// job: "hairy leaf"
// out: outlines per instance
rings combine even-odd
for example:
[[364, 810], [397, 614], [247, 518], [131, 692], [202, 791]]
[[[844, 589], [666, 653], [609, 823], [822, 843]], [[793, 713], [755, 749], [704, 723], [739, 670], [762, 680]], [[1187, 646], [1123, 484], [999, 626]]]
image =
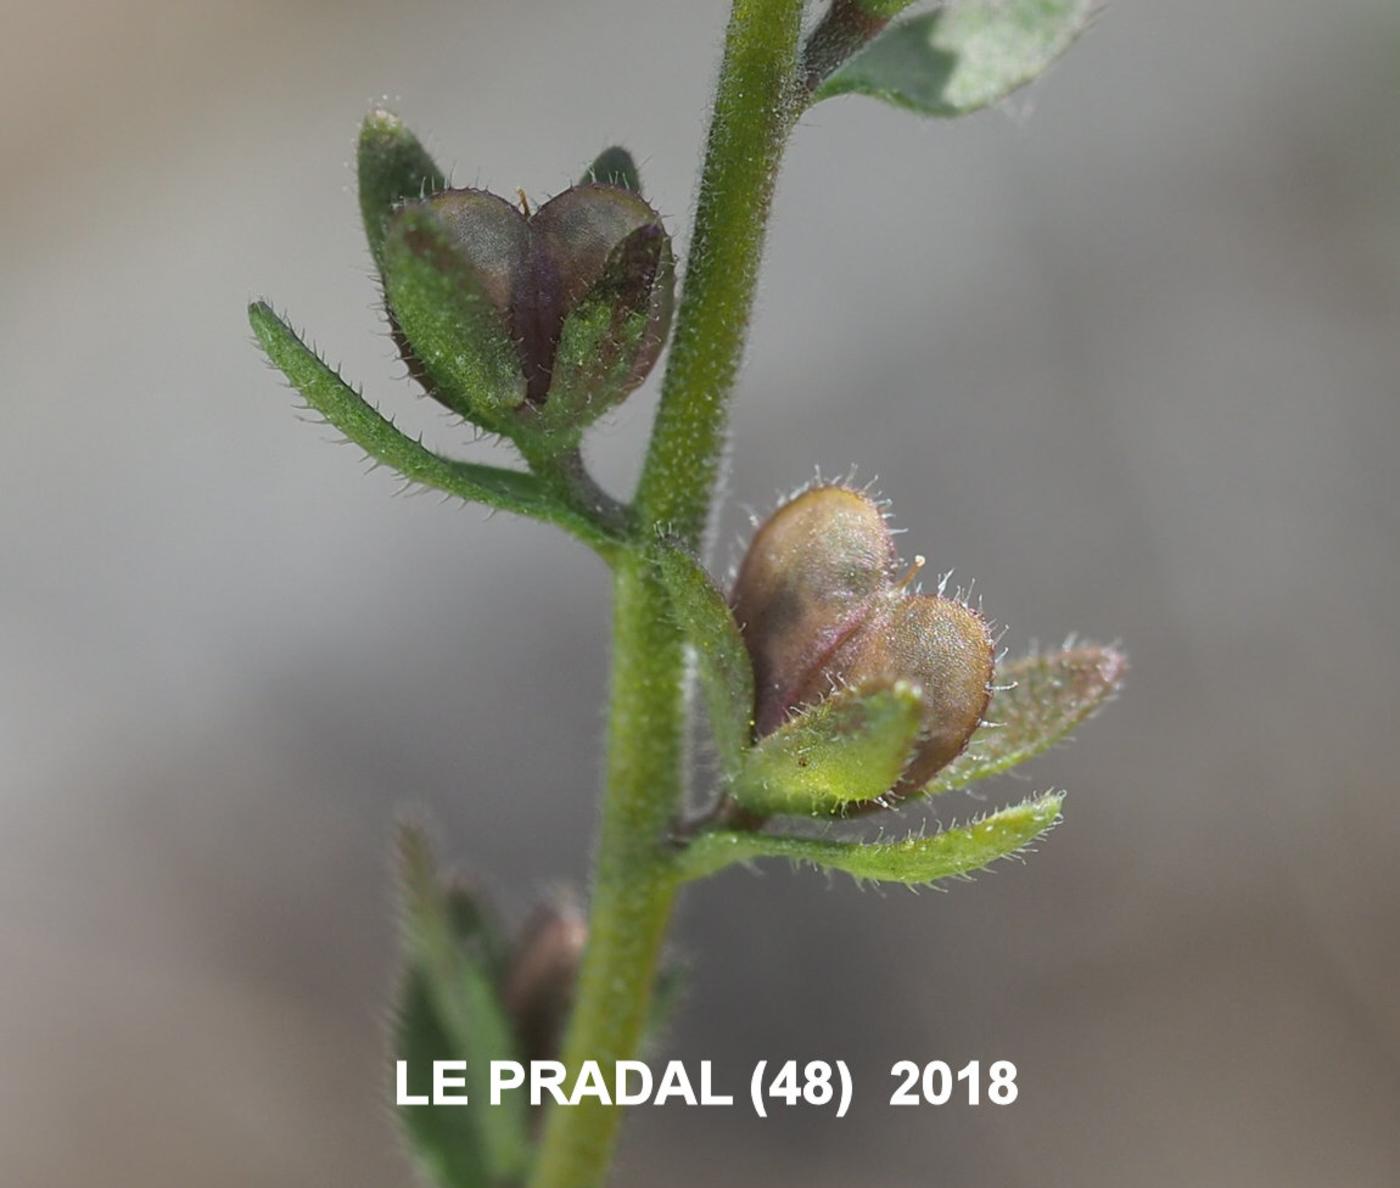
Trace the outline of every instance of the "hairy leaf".
[[611, 534], [590, 517], [559, 500], [534, 476], [506, 469], [444, 458], [404, 435], [333, 370], [263, 301], [249, 306], [250, 323], [267, 356], [315, 411], [377, 462], [389, 467], [408, 481], [433, 487], [462, 499], [556, 523], [604, 553], [617, 543]]
[[[433, 1060], [464, 1060], [468, 1107], [404, 1106], [399, 1112], [421, 1162], [449, 1188], [519, 1179], [529, 1159], [528, 1118], [520, 1095], [507, 1095], [499, 1106], [489, 1105], [489, 1061], [518, 1059], [517, 1044], [497, 990], [496, 944], [473, 901], [463, 895], [450, 896], [440, 884], [422, 833], [407, 827], [400, 834], [401, 877], [403, 886], [406, 974], [396, 1036], [399, 1054], [422, 1084]], [[475, 1170], [476, 1179], [453, 1178]]]
[[413, 134], [395, 114], [377, 107], [367, 115], [360, 131], [357, 155], [359, 200], [367, 239], [377, 267], [383, 269], [383, 247], [389, 219], [396, 205], [407, 199], [417, 199], [446, 187], [446, 177]]
[[678, 858], [682, 879], [702, 878], [734, 863], [766, 857], [784, 857], [796, 862], [842, 871], [858, 879], [918, 885], [974, 872], [1001, 858], [1011, 856], [1057, 824], [1064, 794], [1051, 792], [1002, 810], [966, 826], [946, 829], [928, 836], [913, 835], [898, 842], [846, 842], [749, 832], [716, 831], [697, 836]]
[[880, 797], [896, 784], [914, 752], [920, 733], [924, 699], [916, 685], [900, 680], [890, 685], [840, 689], [799, 713], [762, 739], [748, 753], [729, 790], [743, 807], [761, 814], [829, 815], [840, 812], [847, 805]]
[[654, 562], [667, 591], [673, 615], [696, 656], [698, 672], [722, 769], [730, 779], [736, 774], [751, 743], [754, 723], [754, 694], [753, 671], [745, 644], [723, 595], [715, 587], [703, 566], [690, 553], [670, 545], [658, 545], [653, 553]]
[[967, 0], [901, 21], [884, 31], [865, 49], [837, 71], [815, 92], [814, 101], [848, 93], [865, 94], [929, 116], [956, 117], [990, 106], [1036, 78], [1058, 58], [1087, 27], [1097, 7], [1097, 0]]
[[[413, 1156], [428, 1181], [443, 1188], [490, 1185], [491, 1179], [474, 1113], [457, 1106], [416, 1105], [399, 1107], [396, 1112]], [[408, 972], [399, 991], [393, 1037], [395, 1059], [407, 1061], [406, 1090], [415, 1097], [431, 1096], [433, 1084], [432, 1061], [459, 1058], [459, 1052], [448, 1036], [429, 995], [425, 977], [418, 971]]]
[[1128, 668], [1124, 655], [1113, 648], [1088, 643], [1057, 652], [1029, 655], [996, 671], [998, 685], [986, 712], [986, 723], [974, 734], [965, 752], [940, 772], [923, 790], [928, 796], [963, 787], [1009, 770], [1050, 748], [1098, 710], [1119, 688]]

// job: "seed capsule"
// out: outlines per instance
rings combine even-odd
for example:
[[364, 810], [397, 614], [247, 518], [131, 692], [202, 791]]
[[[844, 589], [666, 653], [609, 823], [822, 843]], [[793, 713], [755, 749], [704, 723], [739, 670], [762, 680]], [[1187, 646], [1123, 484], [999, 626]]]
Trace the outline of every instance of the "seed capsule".
[[864, 622], [873, 608], [872, 598], [888, 585], [888, 574], [896, 559], [894, 542], [879, 507], [859, 492], [829, 485], [808, 490], [774, 512], [758, 529], [741, 565], [730, 600], [750, 653], [755, 671], [757, 733], [767, 734], [784, 720], [831, 652]]
[[774, 730], [797, 708], [816, 704], [839, 687], [862, 688], [905, 680], [919, 687], [924, 697], [920, 737], [894, 792], [914, 791], [960, 753], [979, 724], [988, 701], [994, 656], [986, 625], [975, 611], [951, 599], [909, 592], [907, 579], [894, 581], [894, 542], [879, 507], [864, 494], [837, 485], [811, 489], [778, 509], [758, 530], [741, 566], [730, 600], [756, 672], [756, 729], [760, 737]]
[[655, 211], [641, 197], [619, 186], [590, 182], [569, 188], [532, 213], [484, 190], [454, 189], [405, 203], [390, 220], [384, 263], [388, 301], [412, 372], [423, 377], [432, 393], [467, 418], [549, 452], [572, 445], [586, 425], [641, 384], [658, 358], [669, 326], [675, 281], [670, 241]]

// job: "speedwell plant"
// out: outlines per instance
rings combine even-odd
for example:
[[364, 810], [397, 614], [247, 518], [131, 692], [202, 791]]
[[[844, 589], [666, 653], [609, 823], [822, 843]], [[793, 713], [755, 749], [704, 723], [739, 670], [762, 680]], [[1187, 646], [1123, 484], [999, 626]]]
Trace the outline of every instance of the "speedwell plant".
[[[704, 548], [780, 158], [801, 116], [816, 103], [862, 93], [925, 116], [954, 118], [994, 104], [1047, 69], [1091, 21], [1093, 0], [965, 0], [909, 15], [910, 0], [834, 0], [811, 14], [804, 0], [733, 0], [685, 265], [678, 284], [670, 233], [645, 197], [630, 154], [610, 148], [568, 189], [538, 206], [451, 184], [414, 136], [391, 112], [372, 110], [359, 134], [359, 205], [391, 333], [414, 381], [455, 415], [515, 448], [520, 465], [506, 468], [447, 457], [402, 434], [261, 301], [249, 309], [258, 343], [309, 405], [366, 453], [410, 482], [556, 525], [591, 547], [611, 570], [615, 586], [613, 665], [603, 815], [587, 917], [567, 902], [545, 903], [511, 942], [478, 895], [441, 880], [417, 831], [400, 836], [405, 904], [405, 969], [395, 1042], [421, 1093], [433, 1059], [465, 1059], [469, 1095], [492, 1060], [559, 1058], [569, 1069], [635, 1058], [656, 1012], [666, 931], [681, 887], [737, 863], [776, 856], [873, 881], [917, 885], [965, 875], [1020, 851], [1059, 822], [1063, 794], [1041, 794], [963, 825], [862, 838], [860, 825], [1006, 771], [1059, 741], [1117, 690], [1125, 665], [1117, 651], [1090, 643], [1003, 663], [979, 609], [913, 582], [923, 558], [901, 566], [883, 505], [845, 484], [815, 484], [783, 504], [759, 528], [728, 590], [705, 569]], [[590, 1188], [605, 1181], [621, 1114], [600, 1100], [536, 1111], [511, 1099], [489, 1109], [409, 1108], [400, 1112], [411, 1148], [429, 1179], [444, 1187]], [[644, 382], [669, 342], [669, 360], [639, 486], [624, 502], [591, 479], [580, 450], [587, 429]], [[688, 656], [693, 657], [718, 764], [708, 809], [685, 820]]]

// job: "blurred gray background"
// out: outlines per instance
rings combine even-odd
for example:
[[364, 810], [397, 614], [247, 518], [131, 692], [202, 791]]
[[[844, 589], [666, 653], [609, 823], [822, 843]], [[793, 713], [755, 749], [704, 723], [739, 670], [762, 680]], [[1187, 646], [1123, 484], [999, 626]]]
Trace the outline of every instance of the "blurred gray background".
[[[1400, 14], [1392, 0], [1119, 2], [1052, 76], [1010, 108], [953, 125], [925, 123], [858, 98], [821, 106], [803, 122], [782, 177], [753, 346], [742, 379], [717, 565], [729, 562], [746, 514], [822, 469], [878, 478], [914, 548], [977, 584], [1013, 651], [1075, 631], [1126, 641], [1135, 665], [1128, 693], [1068, 747], [986, 794], [994, 804], [1052, 784], [1071, 788], [1067, 822], [1034, 859], [943, 894], [873, 893], [811, 874], [731, 872], [688, 897], [676, 941], [696, 967], [672, 1047], [736, 1073], [757, 1057], [845, 1057], [861, 1080], [848, 1120], [672, 1108], [632, 1118], [618, 1184], [1392, 1186], [1400, 1175], [1397, 594], [1400, 589]], [[0, 1183], [19, 1186], [381, 1187], [413, 1182], [388, 1113], [382, 1028], [395, 960], [388, 835], [405, 805], [432, 819], [444, 860], [490, 881], [516, 918], [542, 890], [586, 876], [606, 674], [607, 580], [595, 558], [549, 530], [424, 498], [392, 498], [396, 483], [307, 423], [250, 346], [243, 304], [266, 294], [381, 401], [443, 448], [482, 451], [411, 393], [379, 327], [347, 162], [362, 111], [384, 93], [464, 182], [547, 196], [614, 139], [635, 149], [653, 202], [683, 230], [726, 6], [699, 2], [9, 0], [0, 47], [0, 399], [0, 815]], [[1022, 1098], [1009, 1109], [890, 1110], [888, 1065], [902, 1057], [1017, 1061]], [[655, 404], [648, 389], [590, 440], [597, 471], [625, 491]]]

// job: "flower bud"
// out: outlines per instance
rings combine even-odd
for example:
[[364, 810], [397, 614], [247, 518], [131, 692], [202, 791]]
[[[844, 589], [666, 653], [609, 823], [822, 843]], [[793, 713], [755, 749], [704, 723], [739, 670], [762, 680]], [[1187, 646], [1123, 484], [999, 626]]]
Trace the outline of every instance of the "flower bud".
[[457, 188], [405, 203], [391, 219], [385, 256], [386, 291], [411, 370], [426, 377], [430, 392], [467, 418], [546, 453], [573, 446], [583, 428], [641, 384], [656, 361], [669, 328], [674, 280], [670, 241], [655, 211], [641, 197], [619, 186], [588, 181], [564, 191], [532, 214], [487, 191]]
[[960, 753], [979, 724], [988, 701], [994, 654], [986, 625], [977, 613], [955, 600], [910, 592], [908, 584], [917, 568], [901, 581], [894, 581], [895, 548], [881, 509], [864, 494], [839, 486], [814, 487], [781, 507], [759, 528], [742, 563], [730, 600], [755, 669], [757, 733], [770, 734], [800, 707], [816, 705], [838, 688], [863, 689], [907, 680], [923, 693], [921, 731], [895, 792], [914, 791]]

